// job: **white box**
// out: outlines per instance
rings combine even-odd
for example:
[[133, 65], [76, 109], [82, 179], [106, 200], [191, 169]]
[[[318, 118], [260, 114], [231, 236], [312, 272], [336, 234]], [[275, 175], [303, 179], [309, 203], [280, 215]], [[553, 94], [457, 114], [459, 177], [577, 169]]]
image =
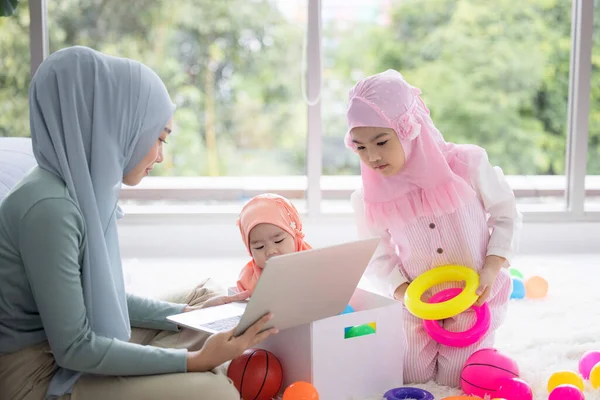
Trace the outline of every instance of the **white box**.
[[[306, 381], [312, 383], [319, 393], [319, 400], [336, 400], [359, 399], [383, 393], [388, 390], [403, 385], [403, 364], [406, 341], [403, 326], [403, 312], [401, 303], [368, 291], [357, 289], [350, 302], [355, 312], [335, 316], [281, 331], [257, 346], [270, 351], [276, 355], [282, 364], [284, 376], [283, 392], [287, 386], [296, 381]], [[345, 339], [345, 327], [376, 322], [376, 333], [367, 335]]]

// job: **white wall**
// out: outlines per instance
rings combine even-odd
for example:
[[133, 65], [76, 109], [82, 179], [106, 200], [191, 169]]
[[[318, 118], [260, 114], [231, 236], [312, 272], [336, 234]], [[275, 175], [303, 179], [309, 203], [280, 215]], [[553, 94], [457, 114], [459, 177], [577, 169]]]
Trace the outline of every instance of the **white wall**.
[[[174, 216], [146, 217], [126, 216], [119, 225], [121, 247], [123, 258], [163, 258], [242, 257], [246, 255], [234, 217], [215, 216], [181, 217]], [[600, 253], [600, 222], [546, 223], [525, 222], [521, 233], [519, 254]], [[326, 217], [317, 220], [305, 218], [304, 227], [307, 240], [314, 248], [356, 239], [356, 232], [351, 217], [345, 215]]]

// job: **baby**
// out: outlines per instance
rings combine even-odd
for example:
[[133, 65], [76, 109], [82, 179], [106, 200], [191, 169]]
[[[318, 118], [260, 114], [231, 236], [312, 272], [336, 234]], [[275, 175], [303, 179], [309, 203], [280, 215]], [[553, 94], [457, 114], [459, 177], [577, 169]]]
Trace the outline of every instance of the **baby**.
[[253, 198], [243, 207], [238, 220], [238, 224], [243, 241], [252, 258], [243, 268], [237, 282], [237, 288], [241, 291], [248, 291], [251, 295], [269, 258], [277, 256], [312, 249], [303, 239], [302, 225], [298, 211], [290, 201], [283, 197], [278, 195], [268, 193], [259, 195]]

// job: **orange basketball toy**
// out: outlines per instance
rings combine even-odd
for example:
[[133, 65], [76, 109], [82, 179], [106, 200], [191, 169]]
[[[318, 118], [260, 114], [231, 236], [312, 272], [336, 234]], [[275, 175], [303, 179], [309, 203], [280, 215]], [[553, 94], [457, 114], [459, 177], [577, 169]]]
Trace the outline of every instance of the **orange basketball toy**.
[[315, 387], [311, 384], [307, 382], [299, 381], [293, 383], [287, 387], [283, 395], [283, 400], [319, 400], [319, 396], [317, 391]]
[[283, 375], [281, 364], [277, 357], [272, 353], [266, 350], [260, 349], [248, 349], [240, 356], [234, 359], [230, 364], [227, 371], [227, 375], [233, 382], [243, 399], [265, 400], [269, 400], [277, 395], [282, 385]]
[[539, 276], [534, 276], [529, 278], [525, 281], [526, 295], [529, 298], [536, 299], [543, 298], [547, 295], [549, 286], [547, 281], [543, 278]]

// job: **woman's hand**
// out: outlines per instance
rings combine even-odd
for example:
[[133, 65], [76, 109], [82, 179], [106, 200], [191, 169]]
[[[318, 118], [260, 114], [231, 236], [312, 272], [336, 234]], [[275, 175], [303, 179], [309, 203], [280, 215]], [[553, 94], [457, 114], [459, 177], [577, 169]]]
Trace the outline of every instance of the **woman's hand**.
[[186, 306], [182, 312], [188, 312], [200, 309], [205, 308], [226, 304], [238, 301], [244, 301], [250, 297], [250, 291], [244, 291], [231, 296], [217, 296], [209, 299], [199, 306]]
[[507, 260], [502, 257], [492, 255], [487, 257], [479, 278], [479, 286], [476, 291], [476, 293], [479, 297], [475, 304], [477, 306], [482, 306], [489, 297], [496, 278], [500, 270]]
[[277, 334], [278, 330], [274, 328], [261, 332], [272, 316], [270, 313], [263, 317], [251, 326], [241, 335], [237, 337], [233, 336], [234, 329], [224, 332], [217, 333], [210, 336], [199, 351], [188, 353], [187, 368], [187, 372], [205, 372], [213, 369], [222, 364], [239, 356], [246, 350], [258, 344], [273, 334]]

